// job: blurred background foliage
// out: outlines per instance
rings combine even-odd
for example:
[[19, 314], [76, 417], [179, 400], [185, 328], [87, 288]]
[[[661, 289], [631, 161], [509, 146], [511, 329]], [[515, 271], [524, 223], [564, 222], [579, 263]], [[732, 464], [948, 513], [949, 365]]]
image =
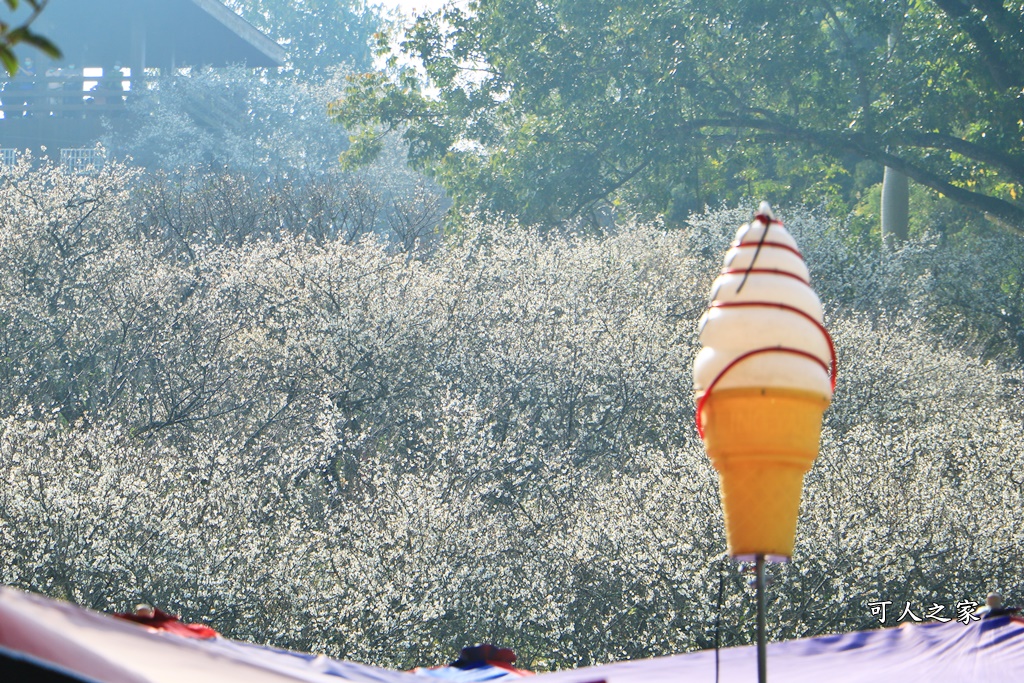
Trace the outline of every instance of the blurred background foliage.
[[422, 63], [422, 72], [395, 58], [388, 72], [354, 78], [334, 108], [335, 117], [356, 133], [347, 156], [356, 161], [370, 158], [378, 135], [397, 130], [409, 142], [409, 160], [436, 178], [460, 208], [510, 212], [530, 223], [553, 224], [580, 217], [600, 226], [608, 206], [675, 220], [742, 197], [770, 196], [777, 202], [826, 203], [841, 213], [853, 209], [887, 166], [1014, 231], [1022, 229], [1024, 210], [1018, 202], [1024, 171], [1019, 96], [1024, 83], [1024, 17], [1018, 4], [982, 1], [850, 0], [809, 4], [720, 0], [593, 2], [510, 0], [479, 0], [419, 16], [401, 44], [401, 53]]

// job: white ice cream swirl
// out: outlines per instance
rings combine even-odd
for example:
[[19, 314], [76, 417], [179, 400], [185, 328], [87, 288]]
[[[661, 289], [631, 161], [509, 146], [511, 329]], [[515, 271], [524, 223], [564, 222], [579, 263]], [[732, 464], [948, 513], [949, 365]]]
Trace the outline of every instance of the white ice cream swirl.
[[808, 270], [792, 236], [775, 218], [770, 205], [763, 201], [754, 220], [740, 228], [725, 258], [723, 270], [712, 286], [710, 307], [700, 320], [699, 326], [702, 349], [695, 359], [693, 371], [695, 392], [702, 394], [714, 383], [715, 390], [731, 388], [788, 388], [808, 391], [832, 398], [830, 374], [834, 365], [834, 353], [830, 339], [823, 326], [821, 301], [810, 286]]

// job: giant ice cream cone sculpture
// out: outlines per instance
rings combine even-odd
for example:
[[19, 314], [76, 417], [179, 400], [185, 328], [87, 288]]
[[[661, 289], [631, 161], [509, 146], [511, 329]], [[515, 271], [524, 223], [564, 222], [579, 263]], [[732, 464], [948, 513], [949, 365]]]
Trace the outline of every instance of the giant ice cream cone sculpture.
[[770, 205], [763, 203], [753, 221], [741, 227], [726, 256], [723, 270], [712, 286], [711, 303], [699, 324], [703, 348], [694, 361], [694, 384], [698, 399], [697, 420], [710, 459], [719, 474], [729, 554], [738, 559], [751, 559], [757, 555], [777, 559], [792, 557], [803, 479], [818, 454], [823, 413], [830, 403], [834, 386], [835, 356], [831, 340], [822, 323], [822, 303], [810, 286], [808, 270], [792, 236], [773, 215]]

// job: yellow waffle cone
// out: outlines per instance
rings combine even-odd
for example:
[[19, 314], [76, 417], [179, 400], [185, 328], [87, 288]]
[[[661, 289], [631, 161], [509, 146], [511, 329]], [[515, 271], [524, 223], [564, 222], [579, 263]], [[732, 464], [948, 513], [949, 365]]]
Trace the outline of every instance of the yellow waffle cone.
[[814, 393], [790, 389], [766, 388], [762, 389], [716, 389], [705, 403], [702, 412], [706, 448], [713, 465], [720, 474], [720, 490], [725, 518], [728, 550], [733, 557], [763, 555], [792, 557], [804, 473], [809, 470], [819, 451], [822, 414], [829, 404], [829, 398]]

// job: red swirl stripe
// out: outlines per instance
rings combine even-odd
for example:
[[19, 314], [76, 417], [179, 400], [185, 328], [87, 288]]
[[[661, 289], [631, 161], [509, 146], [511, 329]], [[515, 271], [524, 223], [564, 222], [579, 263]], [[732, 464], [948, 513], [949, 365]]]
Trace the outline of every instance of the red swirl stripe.
[[782, 243], [766, 241], [762, 243], [758, 242], [732, 242], [730, 245], [731, 248], [770, 247], [786, 250], [794, 254], [803, 260], [805, 260], [801, 252], [797, 249], [791, 246]]
[[721, 275], [742, 274], [773, 274], [793, 278], [806, 285], [810, 285], [809, 281], [800, 276], [790, 272], [776, 269], [754, 268], [725, 268], [720, 273]]

